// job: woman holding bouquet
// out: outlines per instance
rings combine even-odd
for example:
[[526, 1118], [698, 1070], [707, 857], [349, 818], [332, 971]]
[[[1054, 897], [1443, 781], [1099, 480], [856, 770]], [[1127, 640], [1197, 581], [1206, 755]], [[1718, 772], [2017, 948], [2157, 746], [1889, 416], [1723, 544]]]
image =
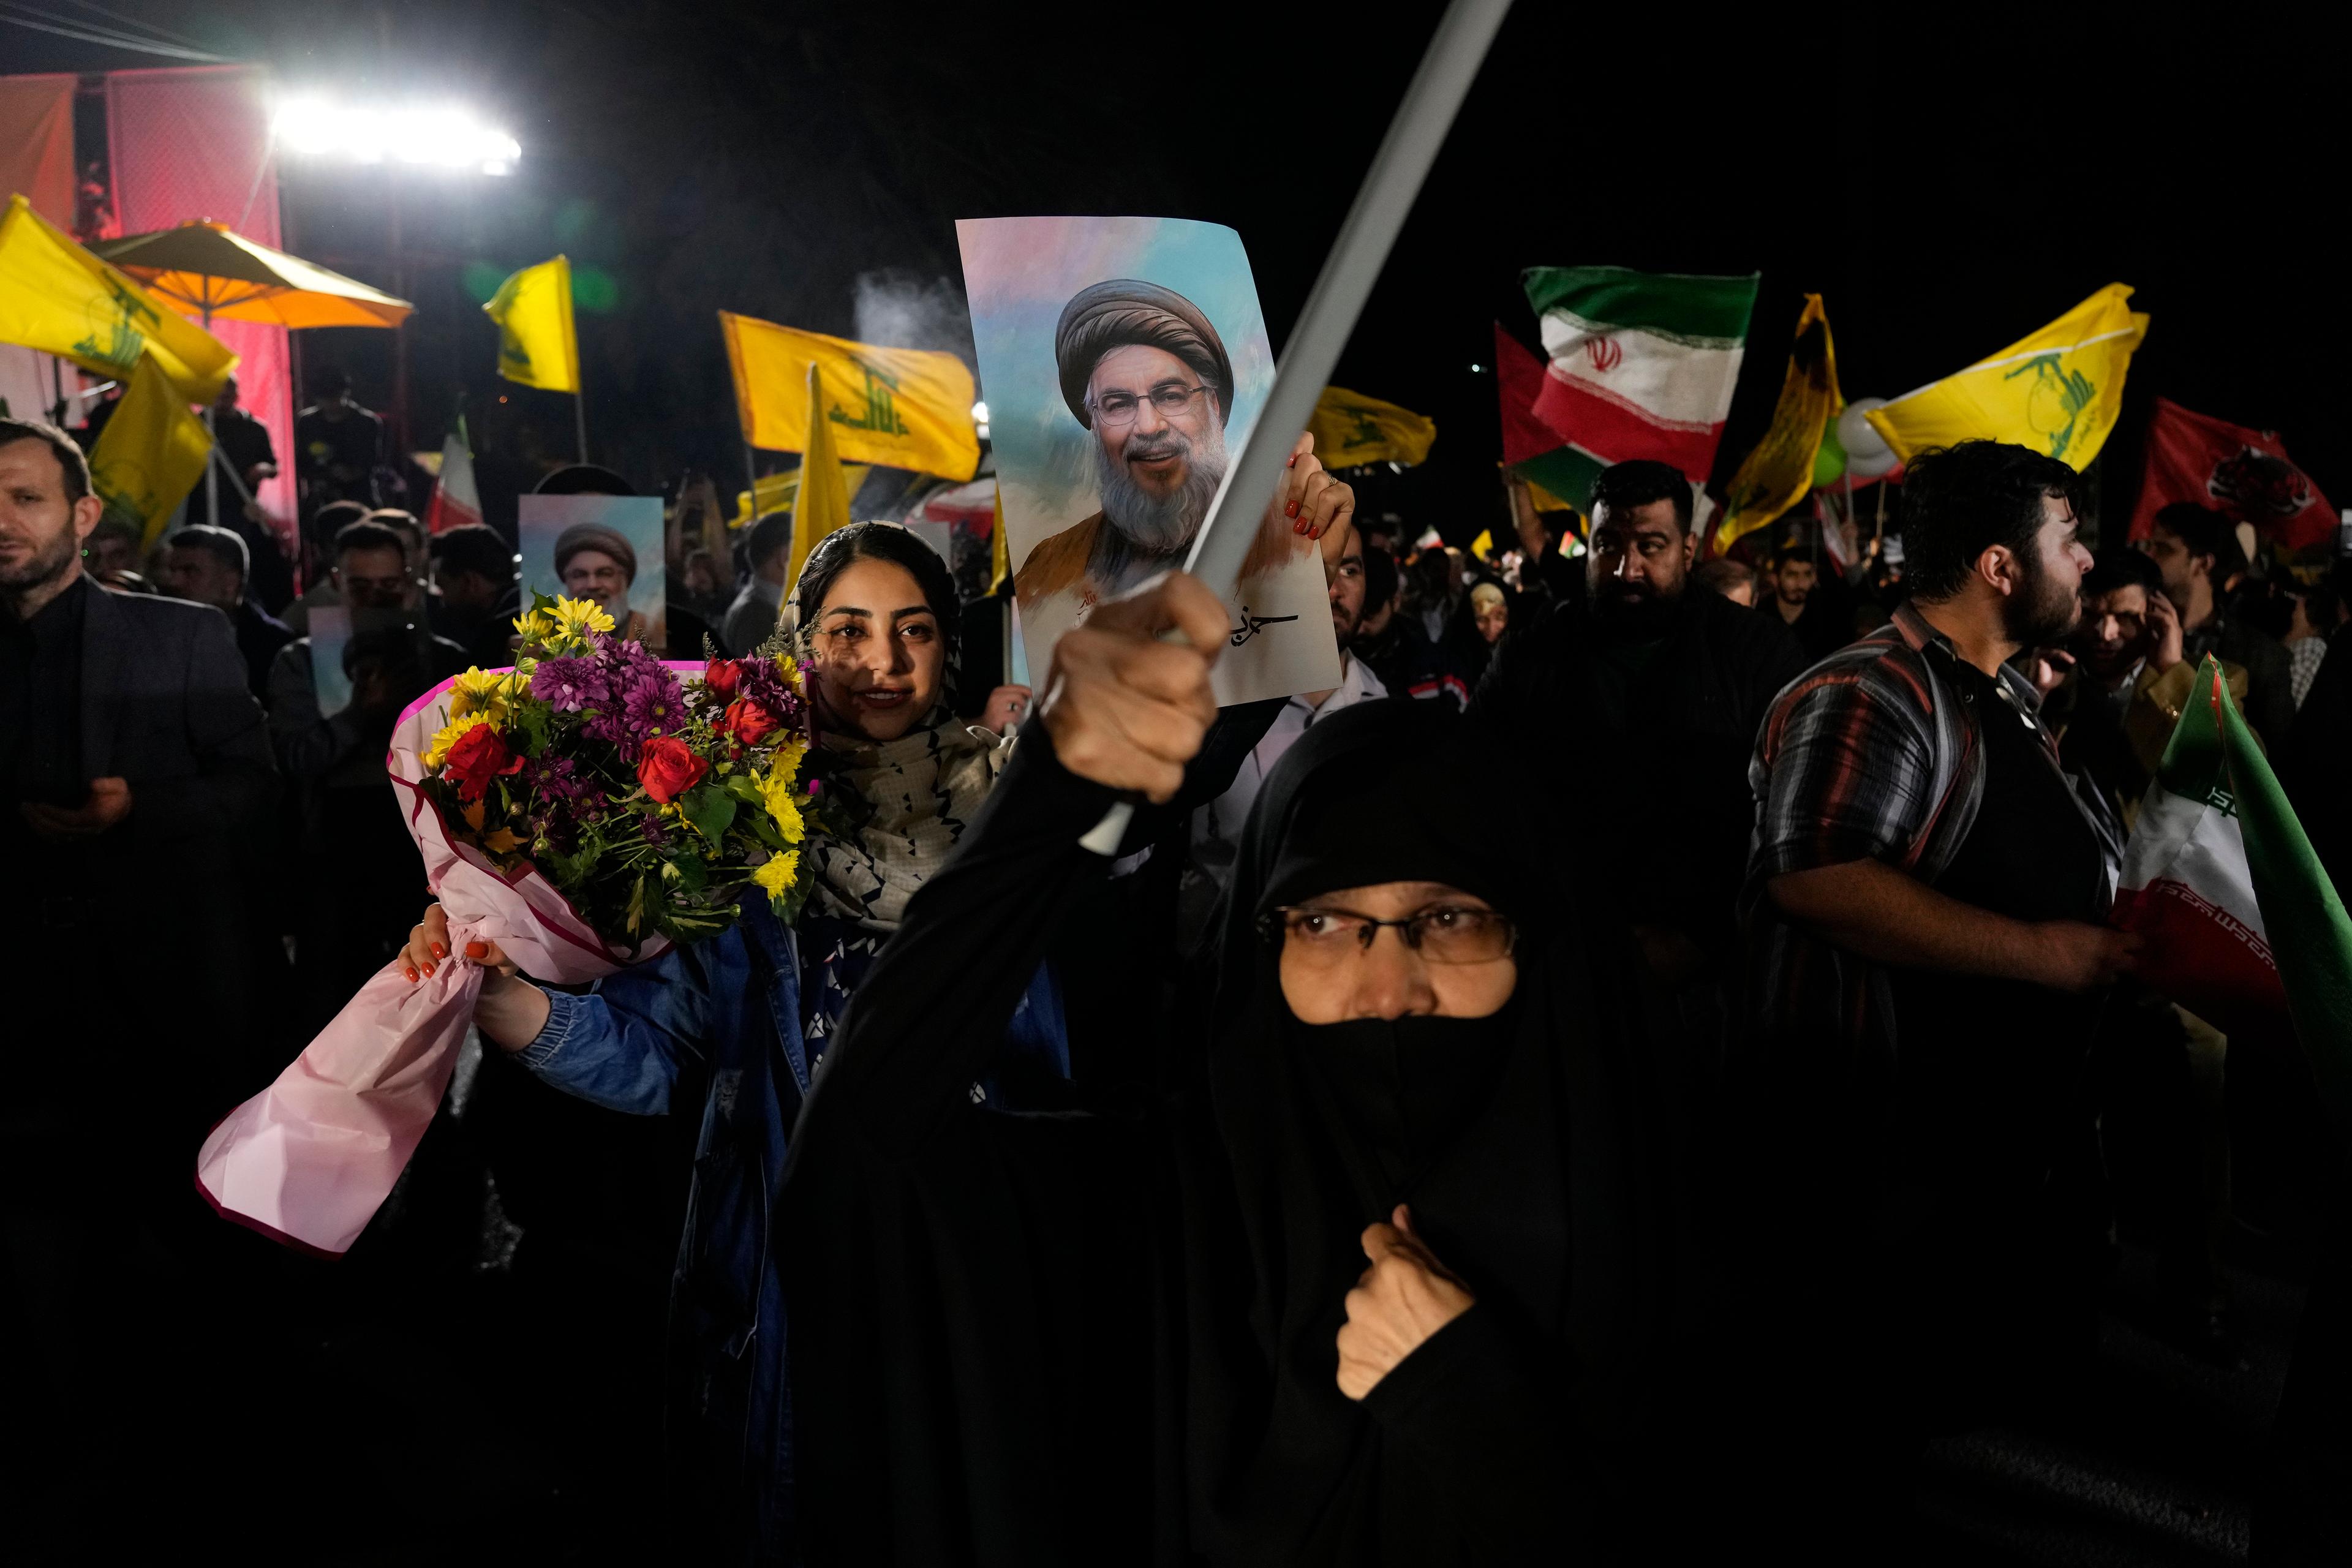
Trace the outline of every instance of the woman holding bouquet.
[[[819, 784], [805, 852], [814, 872], [808, 901], [790, 928], [751, 895], [736, 925], [570, 994], [530, 983], [492, 946], [462, 955], [488, 970], [474, 1010], [479, 1031], [543, 1080], [595, 1104], [643, 1115], [673, 1112], [681, 1079], [706, 1084], [689, 1212], [673, 1282], [668, 1384], [674, 1500], [711, 1532], [709, 1553], [680, 1560], [793, 1560], [794, 1425], [786, 1387], [782, 1287], [770, 1224], [792, 1129], [848, 1001], [919, 889], [939, 872], [1003, 772], [1009, 746], [953, 719], [958, 602], [945, 563], [914, 535], [894, 525], [864, 522], [822, 540], [803, 571], [782, 635], [808, 658], [803, 679], [817, 743], [803, 765]], [[1031, 1107], [1068, 1071], [1058, 1005], [1049, 971], [1033, 962], [993, 1051], [965, 1092], [993, 1110]], [[1277, 505], [1295, 504], [1304, 529], [1320, 539], [1349, 517], [1354, 497], [1306, 453], [1294, 465]], [[412, 979], [450, 960], [448, 925], [436, 905], [414, 931], [406, 953]], [[1186, 798], [1220, 794], [1253, 735], [1226, 754], [1223, 778], [1203, 774]], [[1015, 719], [1020, 689], [999, 689], [991, 718]], [[717, 665], [705, 679], [722, 686], [730, 677]]]

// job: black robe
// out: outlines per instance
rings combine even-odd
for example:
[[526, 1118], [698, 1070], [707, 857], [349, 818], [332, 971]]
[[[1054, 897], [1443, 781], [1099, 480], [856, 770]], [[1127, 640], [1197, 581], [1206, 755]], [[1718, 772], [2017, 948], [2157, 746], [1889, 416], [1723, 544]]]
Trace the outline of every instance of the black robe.
[[[1332, 782], [1325, 768], [1419, 770], [1401, 843], [1469, 826], [1486, 778], [1443, 704], [1378, 704], [1316, 726], [1269, 779], [1245, 837], [1205, 1041], [1165, 1079], [1055, 1115], [1008, 1115], [974, 1107], [970, 1090], [1060, 919], [1105, 872], [1076, 842], [1113, 797], [1063, 770], [1040, 735], [1023, 747], [948, 867], [923, 889], [859, 995], [796, 1130], [777, 1235], [788, 1251], [799, 1497], [811, 1563], [1433, 1563], [1607, 1559], [1646, 1352], [1664, 1284], [1638, 1054], [1624, 1048], [1612, 997], [1590, 983], [1564, 890], [1538, 876], [1518, 954], [1520, 981], [1492, 1069], [1453, 1137], [1402, 1184], [1390, 1178], [1300, 1058], [1301, 1036], [1248, 918], [1293, 817]], [[1410, 1200], [1417, 1230], [1478, 1300], [1355, 1403], [1337, 1390], [1335, 1338], [1362, 1260], [1359, 1232]]]

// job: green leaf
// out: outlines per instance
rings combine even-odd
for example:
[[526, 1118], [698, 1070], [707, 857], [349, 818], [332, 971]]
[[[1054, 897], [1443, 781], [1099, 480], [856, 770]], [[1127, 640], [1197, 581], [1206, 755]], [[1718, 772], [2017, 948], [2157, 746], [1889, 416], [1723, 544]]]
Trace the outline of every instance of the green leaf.
[[760, 788], [746, 773], [738, 773], [725, 779], [725, 786], [729, 793], [743, 803], [757, 806], [764, 806], [764, 797]]
[[679, 797], [678, 803], [687, 818], [709, 843], [718, 844], [736, 816], [737, 803], [732, 795], [724, 788], [706, 784]]

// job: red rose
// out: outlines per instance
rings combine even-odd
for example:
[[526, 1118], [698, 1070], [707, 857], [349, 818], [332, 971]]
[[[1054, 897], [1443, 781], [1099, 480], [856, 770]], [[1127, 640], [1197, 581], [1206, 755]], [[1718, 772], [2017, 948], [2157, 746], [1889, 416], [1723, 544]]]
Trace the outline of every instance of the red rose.
[[646, 742], [636, 773], [650, 798], [666, 805], [698, 784], [708, 772], [709, 763], [676, 737], [656, 736]]
[[480, 800], [493, 777], [515, 773], [521, 768], [523, 759], [510, 751], [498, 732], [487, 723], [469, 729], [453, 743], [447, 754], [443, 772], [444, 777], [457, 780], [460, 800], [470, 802]]
[[781, 722], [762, 706], [748, 698], [738, 698], [728, 706], [719, 727], [723, 731], [730, 733], [746, 745], [754, 745], [781, 728]]
[[724, 659], [715, 659], [708, 662], [706, 667], [705, 684], [708, 690], [723, 700], [732, 700], [738, 689], [740, 679], [740, 667], [738, 661]]

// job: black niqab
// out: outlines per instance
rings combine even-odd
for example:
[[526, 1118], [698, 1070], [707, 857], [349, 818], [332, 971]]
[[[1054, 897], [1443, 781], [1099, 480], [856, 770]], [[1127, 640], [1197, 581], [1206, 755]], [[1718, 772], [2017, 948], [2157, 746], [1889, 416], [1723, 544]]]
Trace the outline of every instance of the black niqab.
[[[1110, 798], [1029, 742], [877, 963], [797, 1127], [784, 1204], [796, 1432], [810, 1562], [1362, 1564], [1586, 1561], [1607, 1511], [1601, 1455], [1617, 1441], [1661, 1286], [1639, 1071], [1541, 841], [1481, 842], [1477, 802], [1512, 784], [1444, 704], [1364, 703], [1311, 728], [1271, 774], [1246, 828], [1221, 938], [1211, 1015], [1160, 1095], [1079, 1115], [1009, 1116], [970, 1100], [1025, 980], [1103, 863], [1075, 845]], [[1274, 900], [1395, 879], [1443, 881], [1490, 900], [1520, 923], [1517, 992], [1493, 1017], [1303, 1026], [1282, 1000], [1276, 950], [1254, 921]], [[1338, 1391], [1336, 1338], [1365, 1261], [1360, 1233], [1407, 1202], [1415, 1232], [1477, 1300], [1356, 1403]]]
[[[1384, 703], [1352, 709], [1312, 728], [1270, 775], [1246, 827], [1226, 913], [1209, 1076], [1217, 1140], [1225, 1154], [1253, 1267], [1249, 1320], [1262, 1362], [1241, 1372], [1231, 1408], [1264, 1415], [1257, 1432], [1195, 1433], [1195, 1491], [1214, 1474], [1235, 1477], [1198, 1522], [1242, 1562], [1423, 1563], [1483, 1560], [1456, 1498], [1412, 1481], [1430, 1441], [1485, 1447], [1478, 1432], [1414, 1433], [1381, 1408], [1386, 1382], [1360, 1405], [1338, 1391], [1336, 1342], [1347, 1295], [1367, 1266], [1360, 1234], [1407, 1203], [1414, 1231], [1476, 1297], [1480, 1328], [1557, 1427], [1528, 1441], [1565, 1468], [1587, 1465], [1626, 1390], [1610, 1385], [1630, 1364], [1657, 1257], [1641, 1243], [1650, 1184], [1639, 1166], [1635, 1058], [1620, 1048], [1616, 1010], [1589, 984], [1569, 895], [1542, 846], [1476, 834], [1480, 802], [1511, 783], [1506, 763], [1441, 704]], [[1517, 990], [1503, 1012], [1484, 1019], [1415, 1017], [1310, 1026], [1298, 1023], [1281, 996], [1277, 947], [1259, 935], [1255, 918], [1274, 906], [1343, 888], [1403, 880], [1445, 882], [1494, 902], [1519, 925]], [[1560, 1473], [1517, 1504], [1559, 1520], [1551, 1544], [1567, 1551], [1591, 1524], [1594, 1476]], [[1528, 1514], [1484, 1520], [1492, 1548], [1508, 1552], [1528, 1543]], [[1465, 1316], [1414, 1353], [1417, 1359], [1467, 1325]]]

